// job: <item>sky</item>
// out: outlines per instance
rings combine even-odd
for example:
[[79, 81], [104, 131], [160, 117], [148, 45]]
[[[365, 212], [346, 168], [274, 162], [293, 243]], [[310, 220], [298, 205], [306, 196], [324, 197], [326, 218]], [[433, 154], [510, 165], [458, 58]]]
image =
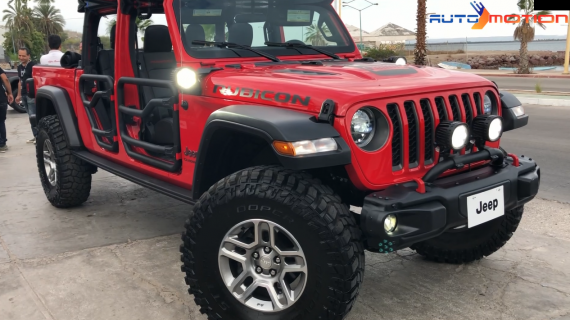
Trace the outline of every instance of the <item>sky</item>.
[[[362, 28], [370, 32], [390, 22], [401, 26], [415, 32], [417, 0], [370, 0], [372, 2], [377, 1], [378, 5], [362, 11]], [[509, 24], [489, 24], [482, 30], [471, 30], [472, 24], [462, 23], [444, 24], [428, 23], [427, 28], [428, 39], [457, 38], [465, 37], [469, 38], [476, 37], [509, 36], [513, 34], [514, 25]], [[427, 0], [427, 13], [445, 14], [448, 18], [450, 14], [477, 14], [470, 4], [471, 0]], [[73, 0], [55, 0], [55, 6], [60, 9], [66, 23], [65, 29], [81, 32], [83, 23], [83, 14], [77, 12], [77, 2]], [[503, 15], [517, 13], [517, 0], [477, 0], [482, 2], [490, 13]], [[548, 24], [546, 30], [537, 27], [536, 35], [566, 35], [568, 28], [565, 24]], [[345, 23], [359, 27], [359, 11], [349, 7], [342, 7], [341, 16]], [[365, 8], [369, 4], [364, 0], [342, 0], [344, 4], [350, 3], [350, 5], [358, 9]], [[0, 0], [0, 11], [7, 9], [7, 0]], [[568, 11], [553, 11], [554, 14], [564, 14], [568, 15]]]

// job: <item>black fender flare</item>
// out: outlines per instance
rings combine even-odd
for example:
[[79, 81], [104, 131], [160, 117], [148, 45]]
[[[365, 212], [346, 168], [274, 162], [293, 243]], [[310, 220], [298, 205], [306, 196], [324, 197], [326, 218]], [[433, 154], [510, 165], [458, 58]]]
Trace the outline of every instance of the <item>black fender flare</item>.
[[[66, 139], [71, 148], [83, 148], [83, 143], [78, 128], [77, 118], [69, 95], [65, 89], [53, 86], [43, 86], [36, 91], [36, 115], [31, 115], [30, 118], [34, 118], [34, 122], [37, 124], [43, 117], [53, 114], [54, 111], [57, 115], [63, 128]], [[50, 101], [55, 111], [45, 107], [45, 101]]]
[[[249, 105], [232, 105], [213, 112], [207, 120], [200, 143], [194, 171], [193, 196], [196, 200], [210, 187], [204, 185], [205, 163], [207, 163], [210, 152], [214, 147], [210, 142], [214, 134], [221, 129], [245, 133], [264, 139], [271, 147], [283, 167], [294, 170], [305, 170], [351, 164], [351, 152], [349, 146], [334, 127], [328, 123], [317, 122], [315, 116], [297, 111], [273, 107]], [[293, 142], [307, 140], [316, 140], [324, 138], [334, 138], [338, 145], [337, 151], [297, 157], [285, 156], [276, 152], [273, 146], [273, 141]]]
[[515, 107], [522, 106], [522, 103], [512, 94], [508, 92], [504, 91], [499, 91], [501, 102], [502, 113], [503, 123], [503, 130], [504, 132], [520, 128], [527, 125], [529, 120], [529, 115], [525, 114], [519, 117], [517, 117], [511, 109]]

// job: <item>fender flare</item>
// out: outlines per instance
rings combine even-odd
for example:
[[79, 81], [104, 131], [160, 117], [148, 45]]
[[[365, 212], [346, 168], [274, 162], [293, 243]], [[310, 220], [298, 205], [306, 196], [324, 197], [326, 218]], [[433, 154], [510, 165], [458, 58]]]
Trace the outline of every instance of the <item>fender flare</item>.
[[[244, 105], [232, 105], [213, 112], [208, 119], [204, 128], [199, 148], [194, 171], [193, 196], [197, 200], [210, 186], [204, 180], [207, 173], [204, 169], [207, 163], [210, 152], [215, 146], [210, 143], [215, 133], [219, 130], [227, 130], [244, 133], [259, 137], [268, 143], [283, 167], [294, 170], [305, 170], [351, 164], [351, 150], [338, 131], [328, 123], [318, 123], [313, 115], [292, 110], [266, 106]], [[291, 142], [322, 139], [323, 138], [334, 138], [338, 145], [338, 150], [334, 151], [298, 157], [285, 156], [276, 152], [272, 144], [275, 140]]]
[[527, 125], [529, 120], [529, 115], [525, 114], [519, 117], [517, 117], [511, 109], [515, 107], [522, 106], [522, 103], [512, 94], [508, 92], [504, 91], [499, 91], [501, 102], [502, 113], [503, 123], [503, 132], [509, 131], [520, 128]]
[[64, 134], [68, 143], [71, 148], [83, 148], [83, 143], [78, 128], [77, 120], [71, 100], [68, 93], [65, 89], [53, 86], [43, 86], [36, 91], [36, 115], [31, 115], [30, 118], [35, 118], [36, 124], [44, 117], [52, 114], [54, 112], [43, 106], [44, 101], [50, 101], [52, 104], [63, 128]]

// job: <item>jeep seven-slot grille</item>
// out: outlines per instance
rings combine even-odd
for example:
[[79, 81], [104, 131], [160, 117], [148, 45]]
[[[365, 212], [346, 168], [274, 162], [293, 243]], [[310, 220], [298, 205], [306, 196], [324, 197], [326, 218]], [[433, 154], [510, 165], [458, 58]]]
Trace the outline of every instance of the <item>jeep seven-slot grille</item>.
[[[482, 102], [480, 93], [475, 93], [472, 95], [465, 93], [463, 94], [453, 94], [448, 96], [448, 99], [440, 96], [436, 97], [432, 100], [428, 98], [422, 98], [418, 100], [408, 101], [403, 101], [403, 110], [406, 113], [401, 115], [398, 103], [392, 103], [387, 105], [387, 112], [393, 127], [392, 150], [392, 160], [393, 170], [397, 171], [407, 168], [415, 168], [419, 166], [421, 162], [423, 152], [423, 165], [428, 165], [433, 164], [436, 160], [435, 143], [436, 117], [439, 117], [439, 122], [448, 120], [465, 122], [470, 126], [475, 116], [481, 114], [481, 104]], [[473, 150], [472, 145], [466, 148], [465, 152], [469, 153]], [[408, 137], [406, 142], [404, 139], [404, 132], [408, 131]], [[404, 148], [408, 149], [407, 159], [404, 158], [405, 151]], [[448, 114], [448, 105], [453, 113]], [[423, 118], [423, 125], [420, 120], [420, 113]], [[407, 122], [406, 126], [403, 120], [404, 115]], [[422, 148], [421, 144], [422, 137], [424, 144]], [[462, 107], [465, 116], [463, 120]], [[475, 103], [476, 111], [474, 110], [473, 103]]]
[[397, 104], [389, 104], [387, 107], [388, 114], [392, 123], [393, 127], [392, 148], [392, 162], [394, 171], [397, 171], [401, 169], [403, 164], [403, 134], [402, 125]]
[[419, 101], [424, 119], [425, 146], [424, 151], [424, 158], [426, 164], [432, 164], [434, 157], [434, 134], [435, 130], [434, 125], [434, 121], [432, 113], [432, 110], [429, 99], [423, 99]]
[[419, 121], [417, 116], [414, 102], [410, 101], [406, 101], [404, 104], [404, 109], [405, 109], [408, 122], [408, 130], [409, 152], [409, 167], [414, 168], [418, 166], [419, 162], [420, 144], [420, 140], [418, 124]]

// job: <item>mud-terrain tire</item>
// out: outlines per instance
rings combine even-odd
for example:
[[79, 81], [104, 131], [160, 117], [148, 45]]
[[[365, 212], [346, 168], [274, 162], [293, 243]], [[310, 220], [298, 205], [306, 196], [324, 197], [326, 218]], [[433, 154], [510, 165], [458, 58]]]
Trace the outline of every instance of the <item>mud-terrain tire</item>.
[[37, 164], [41, 182], [43, 188], [46, 196], [52, 205], [58, 208], [67, 208], [80, 205], [86, 201], [90, 195], [92, 175], [94, 171], [94, 167], [73, 155], [68, 145], [63, 131], [57, 116], [53, 115], [42, 118], [38, 125], [38, 134], [36, 144], [36, 152]]
[[421, 255], [433, 261], [456, 264], [467, 263], [477, 260], [494, 253], [506, 244], [516, 230], [522, 218], [524, 210], [524, 206], [506, 211], [504, 216], [495, 219], [470, 229], [466, 227], [460, 229], [447, 232], [435, 238], [414, 244], [411, 249], [415, 250]]
[[[278, 166], [261, 166], [246, 169], [224, 178], [205, 192], [195, 206], [185, 225], [185, 231], [182, 235], [183, 243], [180, 247], [183, 272], [191, 294], [202, 313], [207, 315], [210, 320], [243, 320], [247, 319], [270, 320], [289, 320], [342, 319], [349, 313], [358, 295], [364, 272], [364, 253], [361, 232], [348, 208], [332, 190], [306, 174], [284, 169]], [[265, 306], [272, 308], [278, 304], [272, 304], [269, 296], [271, 289], [262, 288], [252, 294], [249, 300], [246, 288], [253, 287], [254, 282], [243, 281], [243, 286], [235, 286], [246, 302], [257, 301], [250, 307], [239, 301], [230, 291], [226, 283], [228, 275], [222, 270], [226, 265], [223, 252], [229, 245], [243, 263], [233, 263], [242, 266], [241, 272], [232, 273], [230, 277], [231, 282], [240, 277], [245, 270], [256, 270], [254, 264], [259, 262], [268, 263], [266, 256], [260, 256], [254, 261], [256, 254], [222, 240], [231, 239], [231, 230], [242, 230], [235, 239], [247, 239], [246, 235], [251, 231], [259, 235], [260, 241], [252, 240], [252, 252], [261, 252], [269, 245], [277, 256], [285, 247], [278, 240], [291, 235], [301, 248], [285, 249], [290, 253], [302, 252], [306, 270], [304, 279], [299, 273], [300, 284], [305, 279], [304, 291], [286, 308], [271, 312], [259, 310]], [[283, 266], [302, 264], [283, 254]], [[267, 288], [274, 286], [275, 278], [269, 278]], [[293, 287], [290, 283], [286, 290], [274, 289], [283, 294]], [[262, 222], [239, 228], [252, 221]], [[267, 275], [254, 275], [250, 272], [256, 280]], [[276, 229], [267, 229], [271, 224]], [[269, 261], [278, 261], [274, 256]], [[273, 297], [278, 299], [277, 292]]]

